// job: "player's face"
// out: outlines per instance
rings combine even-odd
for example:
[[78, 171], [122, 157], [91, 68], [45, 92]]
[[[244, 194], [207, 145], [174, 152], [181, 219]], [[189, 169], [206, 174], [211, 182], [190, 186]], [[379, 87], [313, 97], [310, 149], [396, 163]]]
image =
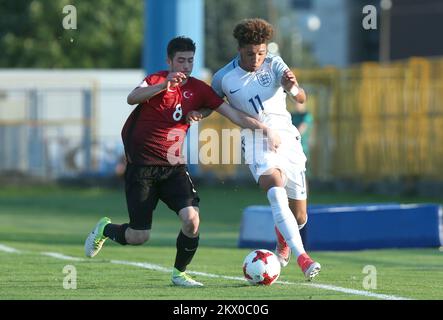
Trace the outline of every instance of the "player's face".
[[176, 52], [172, 60], [168, 58], [168, 63], [170, 66], [170, 71], [173, 72], [180, 72], [184, 73], [187, 77], [189, 77], [192, 71], [194, 62], [194, 52], [190, 51], [187, 51], [183, 52]]
[[240, 64], [243, 69], [247, 71], [252, 72], [258, 70], [264, 62], [267, 52], [267, 47], [265, 43], [258, 45], [246, 45], [239, 48], [240, 60], [241, 58]]

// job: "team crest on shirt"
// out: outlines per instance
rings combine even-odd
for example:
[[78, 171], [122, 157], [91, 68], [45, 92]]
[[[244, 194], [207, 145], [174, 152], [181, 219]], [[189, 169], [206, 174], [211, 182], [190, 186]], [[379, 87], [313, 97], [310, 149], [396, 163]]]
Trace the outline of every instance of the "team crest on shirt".
[[268, 87], [272, 82], [272, 77], [269, 71], [263, 71], [256, 74], [258, 81], [261, 86]]
[[193, 95], [194, 94], [190, 91], [184, 91], [183, 93], [183, 97], [186, 99], [188, 99], [192, 97]]

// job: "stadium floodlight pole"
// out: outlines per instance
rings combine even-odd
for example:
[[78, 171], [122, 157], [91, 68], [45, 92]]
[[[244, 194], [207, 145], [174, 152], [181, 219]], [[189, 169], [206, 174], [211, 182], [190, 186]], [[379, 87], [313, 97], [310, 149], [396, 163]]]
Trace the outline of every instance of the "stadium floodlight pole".
[[380, 38], [379, 57], [380, 61], [385, 63], [390, 61], [390, 31], [391, 33], [390, 26], [390, 20], [392, 4], [392, 0], [380, 0], [381, 14], [381, 25]]

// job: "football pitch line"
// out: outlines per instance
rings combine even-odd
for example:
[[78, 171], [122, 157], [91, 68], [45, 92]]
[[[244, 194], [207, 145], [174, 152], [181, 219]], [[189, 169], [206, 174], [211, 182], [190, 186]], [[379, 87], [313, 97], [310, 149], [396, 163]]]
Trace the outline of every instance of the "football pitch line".
[[[383, 300], [411, 300], [409, 298], [391, 295], [381, 294], [375, 293], [368, 291], [340, 287], [332, 285], [309, 282], [307, 283], [298, 283], [286, 281], [276, 281], [275, 283], [286, 285], [297, 285], [311, 287], [326, 290], [367, 297], [375, 298]], [[142, 262], [136, 262], [121, 260], [109, 260], [108, 262], [112, 264], [127, 265], [161, 272], [170, 273], [172, 272], [172, 268], [168, 268], [154, 264]], [[70, 261], [77, 261], [82, 262], [91, 261], [90, 259], [68, 256], [60, 253], [52, 252], [38, 252], [39, 254], [61, 260]], [[192, 275], [198, 275], [204, 277], [240, 281], [247, 281], [242, 277], [228, 276], [208, 273], [195, 271], [186, 271]], [[34, 252], [23, 251], [1, 244], [0, 244], [0, 251], [13, 254], [23, 254], [36, 253]]]

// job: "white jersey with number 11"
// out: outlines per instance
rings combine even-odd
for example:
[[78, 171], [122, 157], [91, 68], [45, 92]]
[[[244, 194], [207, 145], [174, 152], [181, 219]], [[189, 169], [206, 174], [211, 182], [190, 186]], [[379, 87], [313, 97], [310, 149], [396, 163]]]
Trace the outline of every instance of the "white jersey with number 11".
[[291, 117], [286, 108], [286, 95], [281, 85], [281, 79], [285, 70], [289, 69], [288, 67], [280, 57], [268, 54], [259, 70], [252, 72], [246, 71], [239, 66], [239, 57], [234, 59], [215, 74], [212, 83], [213, 88], [219, 96], [224, 97], [226, 96], [231, 106], [246, 113], [251, 116], [266, 124], [273, 129], [282, 130], [296, 130], [296, 127], [288, 128], [288, 126], [292, 127]]

